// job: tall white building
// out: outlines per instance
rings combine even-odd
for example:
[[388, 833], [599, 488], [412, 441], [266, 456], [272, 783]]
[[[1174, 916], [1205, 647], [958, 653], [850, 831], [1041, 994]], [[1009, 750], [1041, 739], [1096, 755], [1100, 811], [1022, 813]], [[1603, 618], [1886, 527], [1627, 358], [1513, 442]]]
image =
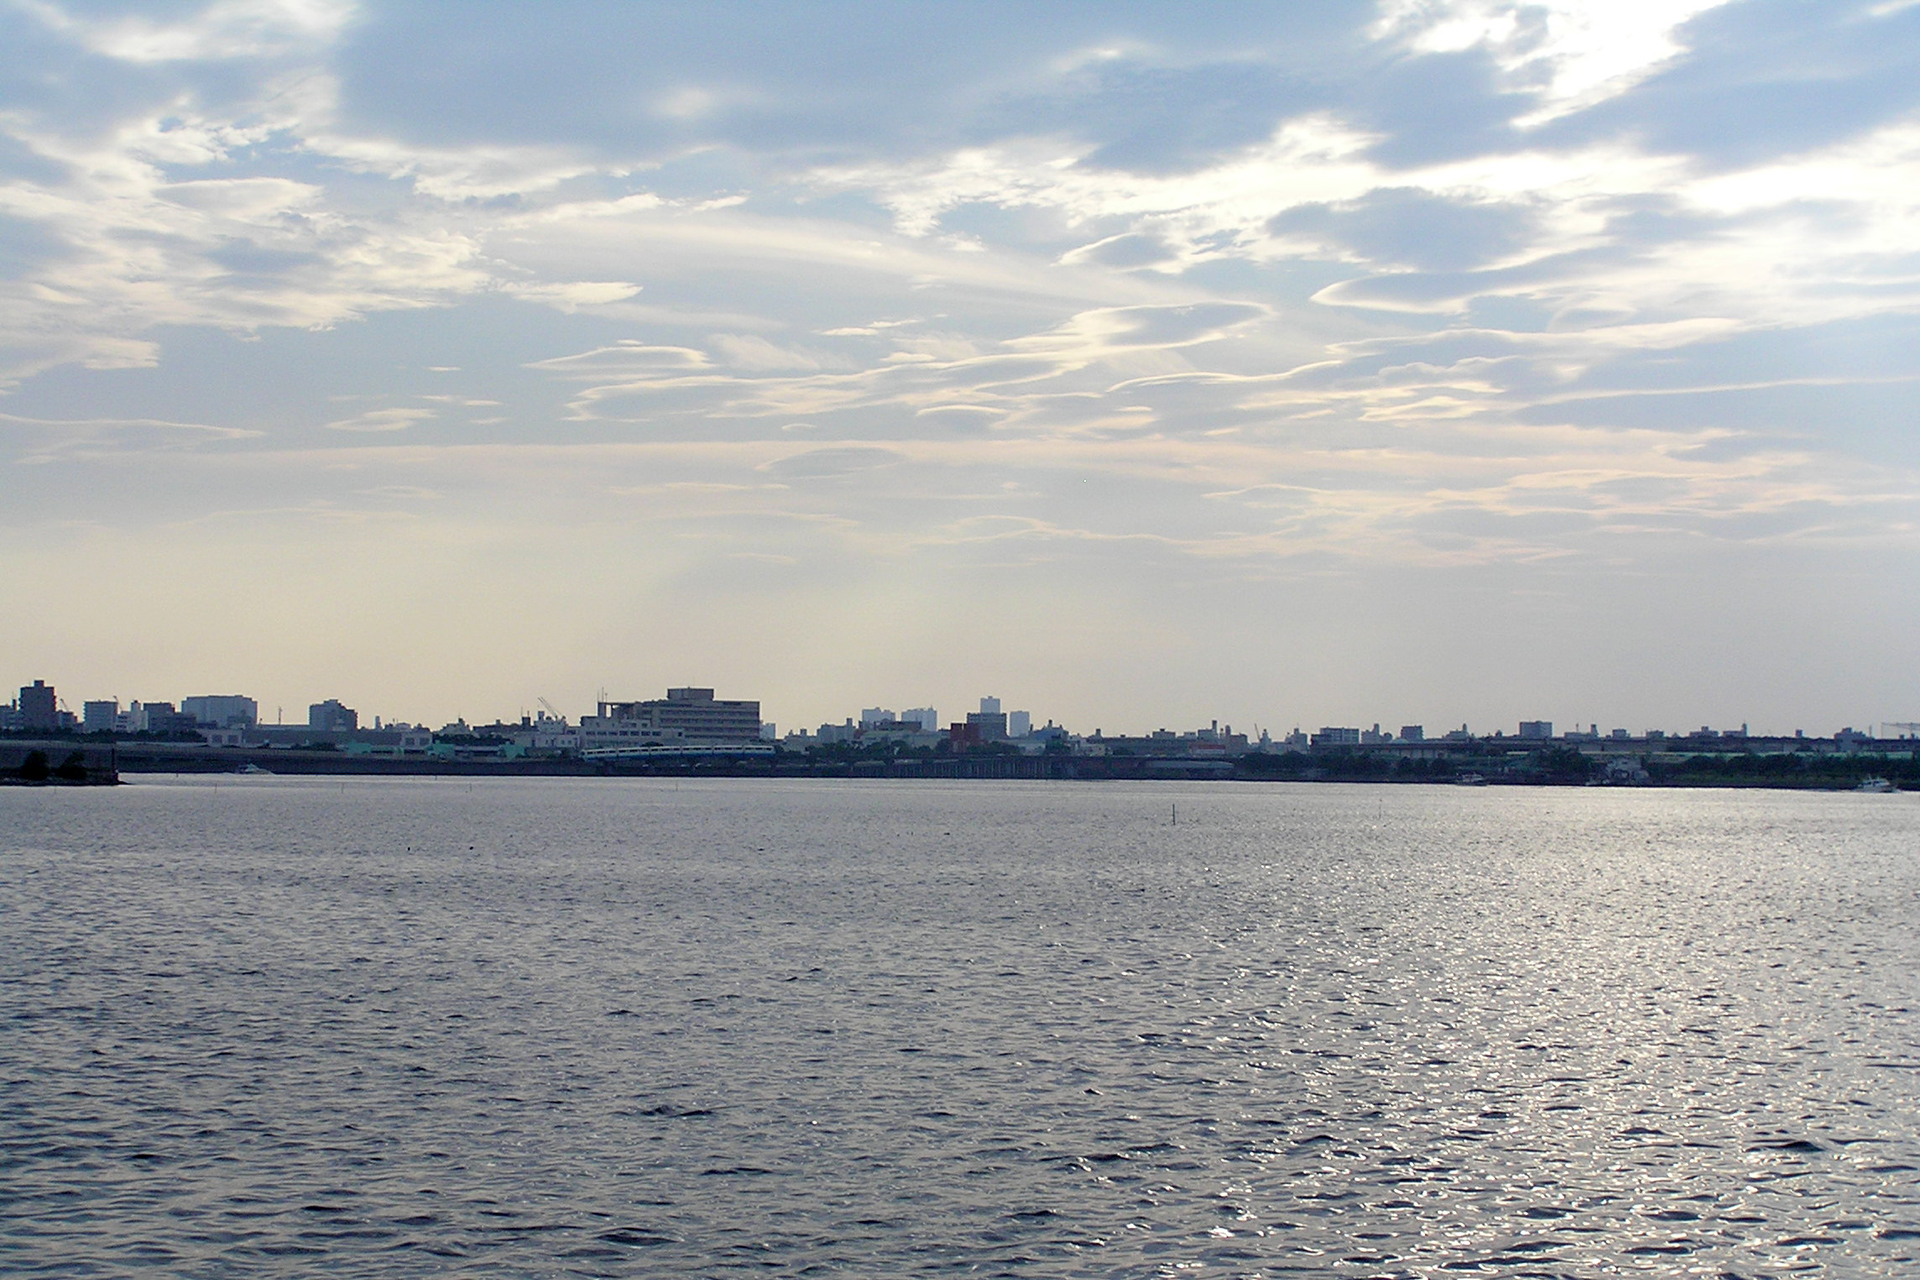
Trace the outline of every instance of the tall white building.
[[1022, 710], [1018, 710], [1008, 713], [1007, 728], [1008, 736], [1012, 738], [1025, 738], [1031, 733], [1031, 717], [1029, 712]]

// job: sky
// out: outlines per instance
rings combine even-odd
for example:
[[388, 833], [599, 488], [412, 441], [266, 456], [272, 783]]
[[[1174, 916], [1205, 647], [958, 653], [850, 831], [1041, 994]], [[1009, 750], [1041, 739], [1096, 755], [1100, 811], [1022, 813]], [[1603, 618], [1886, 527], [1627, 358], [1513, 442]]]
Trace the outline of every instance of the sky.
[[7, 685], [45, 677], [70, 702], [241, 692], [295, 721], [318, 699], [433, 725], [700, 685], [759, 700], [782, 729], [927, 704], [954, 720], [985, 693], [1079, 731], [1419, 724], [1513, 732], [1517, 721], [1790, 732], [1920, 718], [1920, 4], [1912, 0], [1379, 0], [1373, 3], [588, 3], [0, 0], [0, 651]]

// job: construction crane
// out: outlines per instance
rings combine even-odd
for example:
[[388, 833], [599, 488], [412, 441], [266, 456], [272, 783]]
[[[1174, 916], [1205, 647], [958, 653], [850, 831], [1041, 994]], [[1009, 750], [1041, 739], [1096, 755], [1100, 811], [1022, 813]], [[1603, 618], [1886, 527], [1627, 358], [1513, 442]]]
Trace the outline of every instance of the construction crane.
[[550, 701], [543, 697], [537, 696], [537, 700], [544, 709], [550, 714], [553, 719], [563, 722], [565, 718], [561, 715]]

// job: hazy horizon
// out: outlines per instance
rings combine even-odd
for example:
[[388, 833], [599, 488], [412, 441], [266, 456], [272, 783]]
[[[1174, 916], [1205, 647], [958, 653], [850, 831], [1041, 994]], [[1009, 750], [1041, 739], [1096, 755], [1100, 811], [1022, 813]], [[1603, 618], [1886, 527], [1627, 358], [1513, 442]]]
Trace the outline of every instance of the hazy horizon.
[[697, 685], [760, 702], [784, 732], [883, 706], [964, 713], [982, 693], [1084, 732], [1332, 724], [1717, 728], [1815, 732], [1920, 718], [1920, 508], [1914, 388], [1920, 361], [1920, 2], [1623, 4], [1430, 0], [1273, 5], [429, 4], [272, 0], [125, 4], [23, 0], [0, 7], [0, 572], [0, 684], [47, 680], [72, 702], [242, 692], [298, 721], [320, 699], [430, 725]]

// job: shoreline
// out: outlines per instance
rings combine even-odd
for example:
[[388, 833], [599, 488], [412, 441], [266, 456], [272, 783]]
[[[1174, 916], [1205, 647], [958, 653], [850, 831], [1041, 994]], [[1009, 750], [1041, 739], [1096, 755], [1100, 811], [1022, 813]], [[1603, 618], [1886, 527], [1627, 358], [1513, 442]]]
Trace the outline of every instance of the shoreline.
[[[213, 775], [329, 777], [611, 777], [923, 780], [1267, 782], [1342, 783], [1396, 786], [1461, 786], [1459, 775], [1480, 773], [1491, 787], [1702, 788], [1840, 792], [1857, 790], [1867, 778], [1890, 778], [1897, 790], [1920, 791], [1920, 780], [1910, 760], [1864, 755], [1845, 758], [1845, 766], [1797, 772], [1744, 773], [1734, 767], [1685, 763], [1661, 766], [1658, 774], [1636, 780], [1545, 771], [1465, 755], [1444, 771], [1388, 771], [1370, 758], [1254, 755], [1223, 759], [1136, 756], [970, 755], [888, 760], [810, 760], [795, 756], [667, 758], [621, 761], [591, 761], [566, 757], [491, 759], [381, 756], [288, 749], [236, 748], [162, 742], [101, 743], [58, 739], [41, 741], [0, 740], [0, 785], [39, 786], [113, 785], [127, 775]], [[22, 762], [32, 753], [67, 773], [63, 776], [23, 777]]]

